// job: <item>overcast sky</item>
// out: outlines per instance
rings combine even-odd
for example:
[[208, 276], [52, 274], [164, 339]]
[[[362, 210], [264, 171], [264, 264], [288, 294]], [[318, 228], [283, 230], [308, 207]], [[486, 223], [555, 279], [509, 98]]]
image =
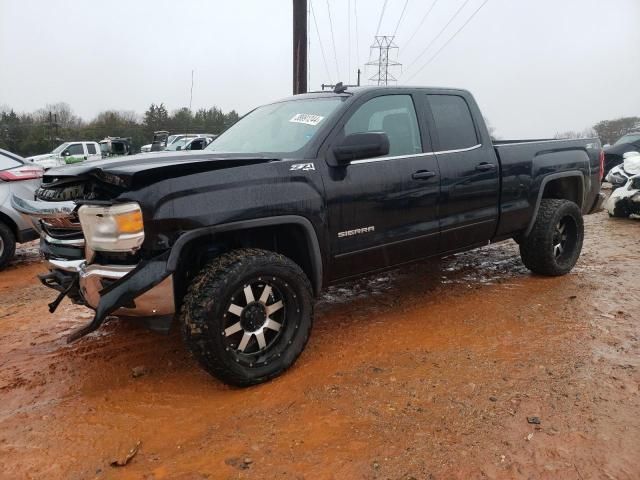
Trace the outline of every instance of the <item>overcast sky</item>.
[[[188, 106], [192, 68], [195, 72], [193, 108], [216, 106], [242, 113], [256, 105], [291, 94], [292, 83], [291, 50], [292, 0], [127, 0], [0, 0], [0, 103], [26, 112], [60, 101], [68, 102], [76, 113], [88, 120], [105, 109], [144, 111], [151, 102], [164, 102], [170, 110]], [[501, 138], [544, 137], [564, 130], [581, 130], [602, 119], [640, 115], [640, 0], [489, 0], [463, 30], [425, 67], [424, 66], [485, 0], [440, 0], [419, 29], [419, 25], [434, 0], [410, 0], [397, 30], [398, 59], [403, 65], [399, 84], [458, 87], [470, 89]], [[319, 89], [321, 83], [338, 80], [355, 81], [355, 69], [369, 60], [369, 49], [378, 25], [384, 0], [313, 0], [313, 4], [322, 41], [321, 45], [311, 16], [309, 23], [311, 89]], [[389, 0], [378, 34], [393, 35], [406, 0]], [[440, 31], [464, 2], [465, 7], [438, 38]], [[334, 52], [327, 4], [331, 14], [335, 44]], [[320, 45], [324, 48], [327, 66], [323, 62]], [[374, 73], [369, 67], [363, 79]]]

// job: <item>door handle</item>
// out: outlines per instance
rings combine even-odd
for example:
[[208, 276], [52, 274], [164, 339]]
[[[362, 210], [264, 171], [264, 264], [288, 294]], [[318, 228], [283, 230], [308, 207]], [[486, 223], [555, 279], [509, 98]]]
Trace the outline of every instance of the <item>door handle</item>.
[[481, 171], [486, 171], [493, 170], [497, 167], [495, 165], [491, 163], [490, 163], [485, 162], [481, 163], [476, 166], [476, 170]]
[[436, 176], [436, 172], [424, 170], [420, 170], [412, 174], [412, 179], [417, 180], [423, 180], [431, 178]]

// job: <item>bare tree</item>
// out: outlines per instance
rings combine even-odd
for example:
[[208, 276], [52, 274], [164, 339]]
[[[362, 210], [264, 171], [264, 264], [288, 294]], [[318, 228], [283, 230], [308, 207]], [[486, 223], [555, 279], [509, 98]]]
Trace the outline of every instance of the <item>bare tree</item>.
[[602, 121], [593, 126], [593, 128], [604, 144], [613, 144], [618, 139], [627, 133], [634, 130], [640, 130], [640, 117], [624, 117], [616, 119]]
[[557, 132], [553, 138], [558, 139], [569, 139], [588, 138], [597, 137], [597, 132], [593, 128], [589, 127], [581, 131], [573, 131]]

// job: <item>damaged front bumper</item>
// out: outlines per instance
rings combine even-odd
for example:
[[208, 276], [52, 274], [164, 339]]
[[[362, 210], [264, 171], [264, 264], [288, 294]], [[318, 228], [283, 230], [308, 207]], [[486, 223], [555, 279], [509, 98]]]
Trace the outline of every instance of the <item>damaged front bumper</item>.
[[76, 287], [84, 304], [95, 310], [94, 318], [90, 323], [72, 332], [68, 338], [69, 343], [97, 329], [110, 314], [122, 317], [142, 317], [149, 323], [155, 322], [162, 324], [170, 323], [175, 312], [173, 289], [173, 277], [166, 269], [167, 253], [150, 260], [141, 262], [137, 265], [106, 265], [88, 264], [84, 261], [49, 260], [50, 273], [40, 277], [43, 284], [60, 292], [59, 300], [49, 305], [53, 311], [58, 303]]
[[73, 302], [87, 306], [95, 311], [93, 320], [70, 334], [67, 340], [71, 342], [97, 329], [109, 315], [124, 317], [142, 318], [151, 329], [167, 330], [175, 312], [173, 277], [167, 269], [168, 251], [153, 258], [140, 261], [134, 265], [105, 265], [94, 263], [95, 255], [85, 244], [83, 233], [77, 215], [77, 205], [73, 202], [50, 202], [25, 200], [14, 196], [11, 201], [15, 209], [30, 217], [41, 234], [41, 249], [48, 263], [49, 273], [38, 276], [44, 285], [59, 292], [58, 296], [49, 306], [50, 312], [54, 311], [66, 296]]

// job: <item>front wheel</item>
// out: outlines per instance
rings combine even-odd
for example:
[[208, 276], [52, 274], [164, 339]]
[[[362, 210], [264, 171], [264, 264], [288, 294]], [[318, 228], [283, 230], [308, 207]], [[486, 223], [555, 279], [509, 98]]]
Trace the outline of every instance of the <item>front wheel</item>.
[[584, 227], [582, 215], [578, 205], [571, 201], [558, 199], [542, 199], [534, 226], [530, 234], [520, 242], [520, 252], [522, 260], [526, 267], [535, 273], [551, 276], [557, 276], [566, 274], [571, 271], [579, 258], [582, 247], [584, 235]]
[[206, 266], [193, 280], [185, 297], [181, 313], [182, 335], [186, 344], [201, 366], [208, 372], [226, 383], [238, 386], [248, 386], [264, 382], [280, 374], [295, 362], [307, 343], [312, 323], [313, 299], [310, 282], [299, 266], [289, 259], [277, 253], [256, 249], [239, 249], [219, 256]]

